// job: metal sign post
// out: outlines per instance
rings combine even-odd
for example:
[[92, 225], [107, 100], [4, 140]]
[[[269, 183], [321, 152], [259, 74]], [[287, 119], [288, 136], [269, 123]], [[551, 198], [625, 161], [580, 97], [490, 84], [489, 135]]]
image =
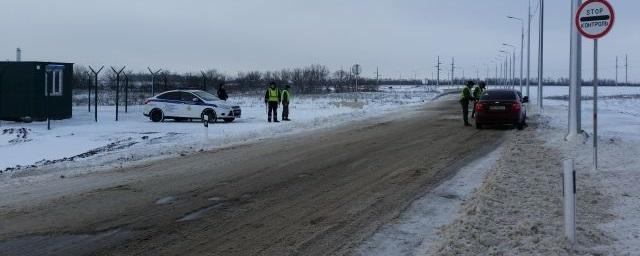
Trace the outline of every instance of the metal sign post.
[[586, 37], [594, 40], [594, 67], [593, 90], [593, 130], [594, 134], [593, 139], [593, 148], [594, 166], [596, 170], [598, 167], [598, 135], [597, 131], [598, 123], [597, 115], [598, 91], [598, 39], [603, 37], [610, 32], [615, 21], [615, 13], [610, 3], [605, 0], [588, 0], [581, 5], [575, 15], [575, 24], [579, 32]]

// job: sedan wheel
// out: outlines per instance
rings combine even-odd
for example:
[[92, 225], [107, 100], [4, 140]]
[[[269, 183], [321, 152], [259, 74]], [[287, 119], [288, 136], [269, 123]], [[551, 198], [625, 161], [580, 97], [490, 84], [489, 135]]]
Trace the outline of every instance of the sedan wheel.
[[208, 121], [209, 123], [213, 123], [217, 122], [217, 116], [214, 110], [209, 109], [204, 111], [203, 112], [201, 115], [201, 120], [205, 121], [204, 120], [206, 114], [208, 117]]
[[150, 116], [150, 120], [154, 122], [159, 122], [163, 120], [164, 118], [164, 116], [161, 110], [157, 109], [155, 109], [151, 111]]

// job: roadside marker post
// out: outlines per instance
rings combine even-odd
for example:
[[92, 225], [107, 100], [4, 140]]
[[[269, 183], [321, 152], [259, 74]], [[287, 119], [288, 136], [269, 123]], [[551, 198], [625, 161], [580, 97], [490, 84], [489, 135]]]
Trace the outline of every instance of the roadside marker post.
[[209, 138], [208, 133], [209, 121], [209, 116], [210, 115], [206, 114], [204, 115], [203, 116], [203, 123], [204, 127], [205, 139], [207, 139]]
[[576, 211], [575, 207], [576, 197], [576, 174], [574, 168], [574, 161], [571, 159], [564, 161], [563, 166], [564, 167], [563, 174], [563, 187], [564, 209], [565, 237], [572, 243], [576, 243], [576, 222], [575, 217]]
[[598, 169], [598, 132], [597, 134], [598, 120], [597, 116], [598, 108], [598, 39], [603, 37], [611, 31], [615, 21], [615, 13], [613, 8], [607, 0], [588, 0], [582, 4], [575, 14], [575, 24], [578, 30], [583, 36], [594, 40], [594, 66], [593, 89], [593, 130], [594, 134], [593, 139], [593, 148], [594, 168]]

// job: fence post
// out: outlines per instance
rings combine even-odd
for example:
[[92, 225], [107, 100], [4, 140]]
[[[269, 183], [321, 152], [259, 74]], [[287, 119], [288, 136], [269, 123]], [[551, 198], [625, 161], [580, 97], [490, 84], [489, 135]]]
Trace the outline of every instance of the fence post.
[[97, 117], [98, 99], [98, 75], [102, 70], [104, 67], [105, 66], [101, 66], [96, 72], [90, 65], [89, 67], [91, 71], [94, 75], [94, 84], [95, 88], [94, 97], [94, 119], [96, 123], [98, 121]]
[[115, 116], [115, 121], [119, 121], [119, 101], [120, 81], [120, 75], [124, 70], [126, 67], [126, 66], [124, 67], [118, 71], [113, 67], [111, 67], [112, 71], [116, 74], [116, 96], [115, 103], [116, 107]]
[[563, 184], [564, 206], [565, 235], [572, 244], [576, 242], [576, 222], [575, 217], [576, 211], [575, 207], [576, 197], [576, 174], [574, 168], [574, 162], [572, 159], [564, 160]]

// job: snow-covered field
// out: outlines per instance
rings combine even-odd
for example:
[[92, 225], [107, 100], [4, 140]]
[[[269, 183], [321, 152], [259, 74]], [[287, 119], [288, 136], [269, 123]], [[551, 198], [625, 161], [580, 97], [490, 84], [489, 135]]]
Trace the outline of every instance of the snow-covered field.
[[51, 130], [46, 130], [46, 122], [18, 123], [4, 121], [0, 122], [0, 172], [0, 178], [31, 176], [35, 174], [67, 175], [95, 170], [102, 168], [110, 168], [147, 160], [183, 154], [297, 132], [336, 125], [356, 119], [369, 118], [387, 114], [404, 106], [421, 104], [432, 99], [437, 94], [427, 87], [405, 86], [383, 86], [381, 92], [316, 95], [295, 95], [291, 108], [291, 122], [266, 123], [266, 111], [261, 95], [249, 96], [231, 97], [230, 101], [241, 106], [244, 116], [232, 123], [218, 123], [210, 125], [207, 130], [200, 122], [179, 122], [169, 121], [155, 124], [142, 115], [142, 106], [130, 106], [127, 114], [121, 106], [119, 120], [115, 122], [115, 106], [99, 106], [97, 124], [86, 106], [78, 106], [73, 108], [73, 118], [66, 120], [52, 121]]
[[[550, 127], [542, 136], [546, 137], [549, 145], [560, 149], [566, 157], [575, 159], [579, 185], [577, 197], [585, 197], [587, 187], [595, 187], [603, 199], [603, 203], [590, 201], [577, 204], [578, 220], [578, 234], [580, 239], [580, 223], [587, 223], [594, 224], [605, 233], [598, 237], [606, 242], [598, 249], [608, 255], [640, 255], [640, 186], [640, 120], [640, 97], [614, 97], [599, 100], [598, 124], [599, 164], [597, 171], [593, 165], [593, 124], [592, 120], [593, 101], [583, 101], [582, 113], [584, 136], [574, 143], [564, 142], [562, 138], [567, 134], [567, 101], [549, 101], [550, 107], [545, 110], [545, 114], [551, 118]], [[603, 95], [640, 95], [640, 88], [619, 88], [619, 90], [604, 91]], [[582, 232], [583, 237], [589, 235]]]

